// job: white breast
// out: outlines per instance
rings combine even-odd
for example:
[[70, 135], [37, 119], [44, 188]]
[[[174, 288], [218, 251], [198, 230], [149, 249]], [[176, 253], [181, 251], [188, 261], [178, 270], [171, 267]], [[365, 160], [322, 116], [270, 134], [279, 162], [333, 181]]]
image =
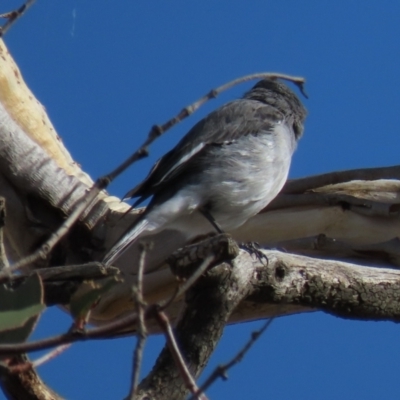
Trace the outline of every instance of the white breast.
[[294, 135], [285, 124], [277, 124], [274, 132], [268, 132], [245, 136], [230, 144], [212, 147], [203, 158], [204, 167], [191, 183], [187, 184], [170, 199], [154, 208], [148, 216], [154, 231], [166, 226], [181, 231], [186, 231], [189, 237], [210, 232], [214, 230], [210, 223], [196, 210], [200, 207], [208, 205], [211, 214], [224, 231], [230, 231], [238, 227], [260, 211], [279, 193], [287, 178], [295, 143]]

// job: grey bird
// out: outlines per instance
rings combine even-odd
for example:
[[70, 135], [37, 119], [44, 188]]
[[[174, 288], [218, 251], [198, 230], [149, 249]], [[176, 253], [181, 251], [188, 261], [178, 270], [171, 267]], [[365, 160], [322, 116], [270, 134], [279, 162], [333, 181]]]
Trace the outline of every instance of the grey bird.
[[157, 161], [144, 181], [126, 194], [128, 198], [138, 198], [133, 207], [152, 197], [146, 209], [129, 229], [104, 257], [103, 264], [110, 265], [115, 261], [140, 237], [156, 233], [164, 229], [175, 229], [184, 234], [188, 241], [200, 235], [207, 234], [216, 230], [227, 232], [239, 227], [269, 204], [281, 190], [288, 176], [292, 155], [303, 132], [303, 125], [307, 112], [295, 94], [284, 84], [274, 79], [265, 79], [260, 81], [240, 99], [226, 104], [211, 113], [195, 125], [174, 148]]

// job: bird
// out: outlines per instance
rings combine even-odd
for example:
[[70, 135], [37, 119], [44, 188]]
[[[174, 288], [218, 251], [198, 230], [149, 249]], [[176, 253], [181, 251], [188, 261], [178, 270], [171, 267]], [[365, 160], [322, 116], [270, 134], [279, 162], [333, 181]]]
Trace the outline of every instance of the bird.
[[181, 140], [176, 146], [157, 161], [143, 181], [127, 193], [126, 198], [138, 198], [132, 208], [151, 198], [145, 210], [107, 253], [103, 259], [104, 265], [111, 265], [138, 239], [168, 229], [174, 229], [182, 233], [187, 241], [212, 232], [228, 232], [239, 227], [263, 209], [277, 196], [287, 179], [292, 156], [303, 133], [307, 111], [293, 91], [284, 83], [276, 79], [267, 78], [259, 81], [239, 99], [230, 102], [217, 109], [198, 122]]

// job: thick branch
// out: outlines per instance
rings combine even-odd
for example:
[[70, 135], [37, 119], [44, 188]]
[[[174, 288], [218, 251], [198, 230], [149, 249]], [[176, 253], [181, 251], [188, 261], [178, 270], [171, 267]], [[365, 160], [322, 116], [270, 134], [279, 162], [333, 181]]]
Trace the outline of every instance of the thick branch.
[[321, 187], [335, 184], [357, 180], [372, 181], [372, 180], [389, 179], [400, 180], [400, 166], [389, 166], [391, 167], [369, 168], [332, 172], [288, 181], [282, 191], [282, 193], [289, 194], [296, 194], [300, 193]]
[[[268, 265], [261, 264], [244, 251], [234, 260], [233, 266], [223, 263], [208, 271], [191, 290], [186, 297], [186, 309], [176, 328], [176, 335], [182, 352], [193, 376], [197, 377], [205, 366], [222, 333], [224, 326], [239, 303], [253, 305], [262, 304], [291, 305], [303, 307], [304, 310], [321, 310], [337, 316], [354, 319], [383, 320], [400, 321], [400, 302], [397, 294], [400, 288], [400, 271], [380, 268], [370, 268], [342, 262], [316, 259], [273, 251], [265, 252], [269, 260]], [[166, 347], [161, 354], [152, 372], [141, 384], [139, 398], [182, 399], [187, 395], [187, 390], [169, 349]]]
[[[62, 400], [63, 398], [47, 387], [33, 368], [18, 372], [10, 372], [6, 366], [0, 366], [0, 385], [8, 399], [29, 400]], [[28, 358], [24, 355], [15, 356], [13, 360], [17, 363], [22, 363], [27, 362]]]
[[[249, 284], [252, 277], [252, 270], [241, 268], [240, 263], [235, 260], [232, 265], [223, 263], [209, 270], [186, 295], [186, 309], [176, 328], [176, 337], [192, 376], [198, 377], [205, 366], [220, 338], [230, 315], [240, 301], [247, 296], [251, 288]], [[167, 346], [160, 355], [152, 372], [141, 384], [138, 399], [143, 399], [147, 397], [161, 399], [183, 399], [188, 392], [170, 350]]]
[[247, 300], [264, 303], [269, 302], [280, 304], [297, 304], [321, 310], [337, 316], [353, 319], [372, 320], [388, 320], [396, 322], [400, 321], [400, 301], [398, 297], [398, 292], [400, 288], [400, 271], [390, 269], [366, 267], [337, 261], [323, 260], [272, 251], [267, 253], [269, 258], [269, 265], [265, 267], [257, 266], [251, 284], [253, 289]]

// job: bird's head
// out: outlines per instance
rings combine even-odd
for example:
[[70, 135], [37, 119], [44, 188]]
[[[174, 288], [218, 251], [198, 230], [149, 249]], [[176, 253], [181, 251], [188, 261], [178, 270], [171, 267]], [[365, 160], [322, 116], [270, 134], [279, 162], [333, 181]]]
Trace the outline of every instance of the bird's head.
[[284, 115], [288, 123], [292, 124], [296, 139], [299, 139], [302, 135], [304, 128], [303, 123], [308, 112], [299, 99], [291, 89], [283, 83], [275, 79], [264, 79], [256, 83], [256, 84], [251, 90], [244, 95], [244, 98], [257, 100], [274, 107]]

